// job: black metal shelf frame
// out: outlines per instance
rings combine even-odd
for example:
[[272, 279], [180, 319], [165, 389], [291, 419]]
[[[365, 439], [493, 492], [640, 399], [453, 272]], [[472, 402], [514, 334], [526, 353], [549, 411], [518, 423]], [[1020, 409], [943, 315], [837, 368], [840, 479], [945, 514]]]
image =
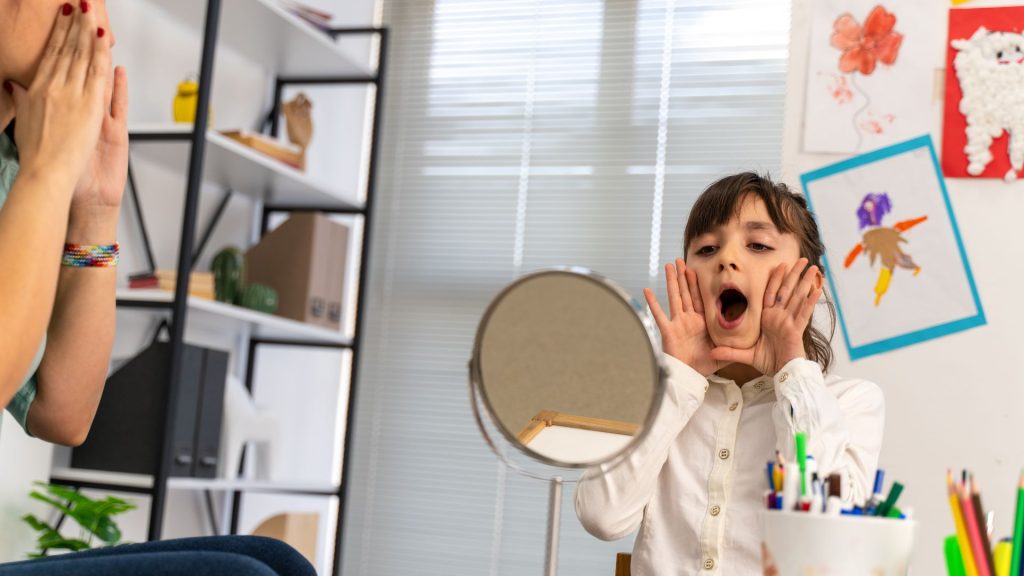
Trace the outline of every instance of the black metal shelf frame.
[[[118, 307], [171, 311], [170, 334], [171, 357], [168, 369], [169, 386], [166, 398], [160, 456], [151, 487], [56, 477], [50, 481], [76, 487], [146, 494], [151, 497], [147, 539], [160, 540], [164, 518], [172, 454], [171, 445], [171, 426], [175, 419], [174, 411], [184, 347], [184, 331], [188, 315], [188, 291], [190, 274], [233, 194], [233, 190], [227, 190], [197, 245], [195, 239], [200, 190], [202, 185], [209, 107], [221, 10], [221, 0], [207, 0], [195, 123], [191, 132], [146, 133], [131, 136], [134, 142], [179, 141], [190, 145], [189, 164], [178, 257], [174, 299], [170, 302], [118, 301]], [[388, 28], [334, 28], [326, 32], [334, 38], [355, 35], [376, 35], [379, 39], [376, 71], [370, 75], [276, 77], [272, 109], [267, 119], [273, 136], [279, 129], [278, 121], [284, 87], [291, 85], [333, 85], [360, 84], [375, 85], [367, 186], [364, 207], [264, 205], [260, 237], [266, 233], [270, 214], [277, 212], [315, 211], [360, 216], [363, 220], [363, 228], [354, 335], [352, 344], [335, 344], [303, 340], [249, 338], [248, 363], [245, 378], [247, 388], [252, 389], [257, 348], [263, 345], [349, 349], [352, 355], [340, 486], [336, 493], [281, 488], [280, 493], [327, 495], [339, 497], [339, 512], [335, 531], [334, 574], [340, 574], [347, 499], [350, 487], [346, 470], [352, 443], [360, 361], [360, 346], [363, 335], [365, 310], [365, 290], [368, 282], [380, 133], [388, 39]], [[151, 270], [156, 268], [137, 192], [134, 174], [129, 165], [129, 189], [141, 231], [144, 252]], [[231, 533], [237, 533], [240, 500], [244, 487], [231, 490], [233, 502]]]

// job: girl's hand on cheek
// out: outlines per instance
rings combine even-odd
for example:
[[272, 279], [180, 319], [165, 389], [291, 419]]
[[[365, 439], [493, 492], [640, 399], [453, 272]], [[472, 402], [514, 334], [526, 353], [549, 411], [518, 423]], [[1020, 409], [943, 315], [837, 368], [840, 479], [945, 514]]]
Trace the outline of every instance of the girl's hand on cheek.
[[695, 272], [687, 268], [682, 259], [677, 259], [675, 267], [671, 263], [666, 265], [666, 281], [670, 312], [670, 316], [666, 316], [651, 289], [644, 289], [644, 294], [661, 334], [664, 352], [678, 359], [705, 376], [712, 374], [721, 367], [722, 363], [711, 358], [712, 344], [707, 330], [702, 301]]
[[766, 288], [761, 319], [761, 333], [753, 348], [743, 350], [725, 347], [714, 348], [711, 353], [712, 357], [722, 362], [746, 364], [772, 377], [791, 360], [807, 356], [803, 344], [803, 335], [822, 292], [822, 275], [817, 266], [812, 266], [804, 272], [809, 260], [802, 258], [790, 269], [785, 264], [779, 265], [772, 273]]

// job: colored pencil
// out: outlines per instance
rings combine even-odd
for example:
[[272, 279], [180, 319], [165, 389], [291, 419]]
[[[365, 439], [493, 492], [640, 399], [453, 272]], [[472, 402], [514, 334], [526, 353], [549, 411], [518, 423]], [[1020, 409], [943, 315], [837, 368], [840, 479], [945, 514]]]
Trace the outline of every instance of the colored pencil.
[[967, 576], [976, 576], [978, 575], [965, 525], [961, 507], [953, 479], [952, 471], [950, 469], [947, 473], [947, 487], [951, 511], [953, 516], [957, 539], [960, 549], [961, 557]]
[[958, 487], [960, 491], [960, 499], [962, 507], [963, 515], [972, 548], [972, 552], [979, 576], [991, 576], [991, 569], [987, 562], [987, 558], [982, 548], [982, 542], [976, 516], [967, 485], [962, 485]]
[[991, 572], [994, 572], [994, 563], [992, 553], [992, 547], [988, 533], [987, 524], [984, 519], [985, 514], [983, 509], [979, 490], [976, 479], [972, 473], [970, 481], [970, 495], [981, 537], [982, 549], [984, 551], [987, 563]]
[[1012, 558], [1010, 576], [1021, 576], [1023, 567], [1022, 556], [1024, 553], [1024, 471], [1022, 471], [1018, 486], [1013, 543]]

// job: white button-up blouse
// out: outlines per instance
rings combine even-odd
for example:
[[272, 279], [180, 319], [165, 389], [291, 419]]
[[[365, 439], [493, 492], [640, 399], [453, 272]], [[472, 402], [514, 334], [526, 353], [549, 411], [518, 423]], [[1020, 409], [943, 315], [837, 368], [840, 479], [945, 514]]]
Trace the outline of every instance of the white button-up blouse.
[[773, 378], [764, 376], [742, 385], [714, 375], [706, 378], [676, 358], [665, 355], [668, 372], [665, 398], [647, 435], [625, 461], [588, 470], [580, 479], [575, 493], [577, 517], [590, 533], [605, 540], [622, 538], [641, 526], [633, 548], [632, 576], [748, 576], [762, 573], [759, 513], [764, 507], [764, 493], [768, 489], [767, 464], [779, 449], [788, 462], [795, 460], [793, 438], [798, 430], [808, 433], [808, 452], [815, 457], [821, 477], [840, 472], [844, 479], [844, 499], [862, 504], [870, 496], [883, 435], [884, 401], [880, 387], [866, 381], [823, 374], [818, 364], [802, 358], [791, 361]]

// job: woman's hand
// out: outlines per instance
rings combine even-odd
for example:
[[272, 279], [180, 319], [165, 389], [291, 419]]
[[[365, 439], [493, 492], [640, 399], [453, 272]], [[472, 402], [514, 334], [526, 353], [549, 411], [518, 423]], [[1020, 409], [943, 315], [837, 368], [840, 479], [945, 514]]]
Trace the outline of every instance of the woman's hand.
[[[129, 142], [127, 124], [127, 74], [122, 66], [114, 69], [114, 81], [105, 83], [102, 124], [97, 145], [76, 187], [71, 214], [72, 220], [112, 213], [115, 220], [120, 207], [127, 176]], [[107, 22], [105, 1], [95, 1], [92, 6], [100, 25]], [[100, 41], [111, 42], [113, 37], [108, 31]]]
[[6, 82], [4, 86], [13, 99], [17, 122], [15, 138], [18, 146], [22, 175], [44, 175], [54, 181], [60, 191], [66, 190], [70, 198], [94, 151], [103, 125], [104, 97], [109, 85], [111, 56], [108, 39], [99, 36], [95, 10], [84, 11], [67, 3], [61, 8], [32, 85], [26, 89], [12, 82]]
[[741, 349], [718, 347], [711, 351], [711, 357], [726, 363], [739, 363], [751, 366], [766, 375], [773, 376], [792, 360], [806, 356], [803, 341], [803, 335], [822, 292], [822, 275], [816, 265], [803, 272], [809, 261], [802, 257], [791, 269], [782, 263], [773, 270], [765, 291], [761, 322], [761, 333], [753, 348]]
[[711, 355], [712, 345], [707, 329], [703, 305], [695, 272], [687, 268], [682, 259], [677, 259], [675, 267], [671, 263], [666, 265], [666, 283], [671, 317], [666, 317], [651, 289], [644, 289], [644, 294], [661, 334], [664, 352], [678, 359], [705, 376], [711, 375], [724, 364], [713, 359]]
[[72, 207], [72, 218], [76, 211], [85, 211], [110, 209], [116, 212], [120, 206], [127, 178], [128, 156], [127, 103], [127, 76], [123, 67], [116, 67], [113, 88], [105, 106], [101, 129], [97, 144], [76, 187]]

